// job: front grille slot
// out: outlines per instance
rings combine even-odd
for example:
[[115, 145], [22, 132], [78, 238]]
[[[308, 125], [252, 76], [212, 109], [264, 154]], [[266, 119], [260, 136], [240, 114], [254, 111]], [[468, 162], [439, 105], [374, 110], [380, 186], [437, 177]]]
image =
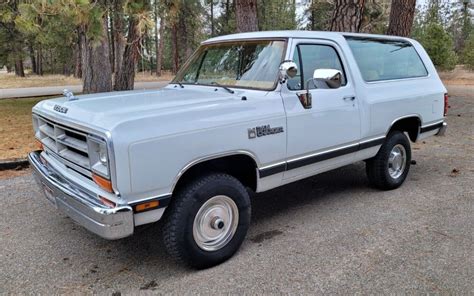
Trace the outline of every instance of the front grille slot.
[[90, 161], [88, 149], [87, 134], [65, 127], [45, 118], [37, 116], [33, 116], [37, 126], [36, 137], [46, 147], [48, 152], [55, 154], [53, 156], [65, 165], [75, 170], [80, 169], [82, 174], [90, 175]]

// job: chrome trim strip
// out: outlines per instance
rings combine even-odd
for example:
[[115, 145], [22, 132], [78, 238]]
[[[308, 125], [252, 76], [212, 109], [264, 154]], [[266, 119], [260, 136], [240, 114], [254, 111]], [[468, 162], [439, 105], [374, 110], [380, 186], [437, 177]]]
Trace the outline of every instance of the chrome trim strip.
[[203, 157], [195, 159], [187, 164], [179, 171], [174, 180], [171, 187], [171, 192], [174, 192], [174, 190], [179, 180], [184, 173], [193, 166], [199, 163], [210, 160], [228, 156], [246, 155], [251, 157], [254, 161], [258, 169], [259, 161], [258, 163], [258, 158], [252, 153], [248, 151], [244, 150], [232, 150], [234, 151], [229, 151], [222, 153], [220, 153]]
[[389, 132], [392, 128], [395, 123], [400, 120], [407, 118], [415, 117], [418, 118], [420, 124], [420, 126], [423, 121], [420, 115], [416, 114], [409, 114], [397, 118], [393, 120], [386, 132], [385, 135], [388, 135]]
[[348, 148], [359, 145], [359, 143], [353, 143], [355, 144], [351, 144], [333, 148], [315, 153], [310, 154], [295, 158], [287, 160], [287, 162], [293, 162], [309, 158], [320, 155], [336, 151]]
[[281, 162], [271, 165], [259, 168], [259, 178], [262, 178], [286, 171], [287, 171], [333, 158], [360, 151], [369, 148], [377, 146], [382, 145], [386, 137], [384, 136], [378, 136], [376, 137], [370, 138], [356, 143], [344, 145], [298, 157], [290, 159], [285, 162]]
[[437, 121], [433, 123], [427, 124], [421, 127], [422, 128], [424, 128], [439, 124], [444, 122], [444, 120], [441, 120]]

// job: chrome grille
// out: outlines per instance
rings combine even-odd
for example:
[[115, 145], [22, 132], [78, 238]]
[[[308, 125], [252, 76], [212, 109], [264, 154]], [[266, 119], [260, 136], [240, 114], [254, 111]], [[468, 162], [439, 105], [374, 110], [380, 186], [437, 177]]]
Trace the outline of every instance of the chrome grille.
[[33, 117], [35, 128], [35, 136], [43, 145], [45, 151], [66, 166], [87, 176], [92, 177], [87, 138], [87, 134], [73, 129], [71, 129], [39, 116], [35, 115]]

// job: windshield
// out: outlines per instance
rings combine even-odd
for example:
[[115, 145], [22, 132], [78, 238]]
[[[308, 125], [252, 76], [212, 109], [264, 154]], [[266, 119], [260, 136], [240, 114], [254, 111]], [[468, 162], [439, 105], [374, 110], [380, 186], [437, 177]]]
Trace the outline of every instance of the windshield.
[[279, 66], [283, 59], [285, 45], [285, 41], [267, 40], [260, 40], [258, 41], [237, 41], [206, 45], [200, 47], [183, 69], [179, 71], [172, 83], [195, 84], [209, 85], [216, 84], [232, 87], [239, 87], [269, 90], [274, 88], [277, 81]]

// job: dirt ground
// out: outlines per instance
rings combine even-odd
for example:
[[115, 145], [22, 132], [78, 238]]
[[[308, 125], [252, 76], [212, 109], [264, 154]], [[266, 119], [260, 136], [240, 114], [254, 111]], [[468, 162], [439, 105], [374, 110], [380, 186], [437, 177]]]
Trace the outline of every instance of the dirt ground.
[[442, 71], [438, 72], [438, 73], [440, 77], [446, 85], [474, 85], [474, 71], [468, 71], [463, 65], [459, 65], [452, 71]]
[[[0, 89], [18, 88], [35, 87], [55, 86], [70, 85], [79, 85], [82, 83], [80, 79], [75, 78], [71, 76], [57, 75], [45, 75], [41, 76], [29, 74], [24, 78], [20, 78], [16, 76], [12, 73], [0, 73]], [[153, 75], [148, 72], [144, 73], [141, 72], [136, 74], [135, 81], [139, 82], [160, 81], [167, 81], [172, 80], [173, 76], [170, 72], [166, 72], [161, 76], [159, 78]]]

